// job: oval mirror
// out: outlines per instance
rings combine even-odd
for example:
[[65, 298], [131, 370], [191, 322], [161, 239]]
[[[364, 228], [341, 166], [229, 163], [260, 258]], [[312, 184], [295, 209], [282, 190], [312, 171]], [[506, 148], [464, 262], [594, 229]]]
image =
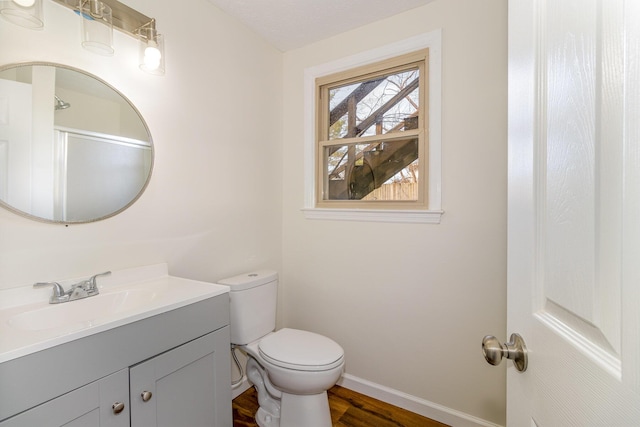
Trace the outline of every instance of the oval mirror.
[[153, 144], [147, 125], [138, 111], [128, 99], [104, 81], [86, 72], [67, 66], [50, 63], [26, 63], [0, 67], [0, 205], [16, 213], [41, 221], [66, 224], [93, 222], [118, 214], [136, 201], [148, 184], [153, 166]]

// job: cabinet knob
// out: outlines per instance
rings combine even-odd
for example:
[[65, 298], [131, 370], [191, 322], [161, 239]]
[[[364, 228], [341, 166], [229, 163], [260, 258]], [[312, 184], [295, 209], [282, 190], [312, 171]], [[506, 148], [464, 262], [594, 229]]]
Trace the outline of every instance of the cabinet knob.
[[112, 405], [113, 413], [117, 415], [118, 414], [119, 414], [124, 410], [125, 406], [125, 404], [121, 402], [117, 402]]
[[142, 399], [145, 403], [146, 402], [150, 400], [152, 396], [152, 393], [149, 391], [143, 391], [141, 394]]

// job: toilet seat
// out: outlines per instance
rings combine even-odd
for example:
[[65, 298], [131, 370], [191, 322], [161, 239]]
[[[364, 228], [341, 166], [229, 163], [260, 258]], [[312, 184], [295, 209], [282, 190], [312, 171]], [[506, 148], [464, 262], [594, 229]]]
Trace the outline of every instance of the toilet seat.
[[273, 365], [288, 369], [303, 371], [323, 371], [333, 369], [343, 364], [344, 351], [336, 342], [324, 336], [310, 332], [294, 329], [284, 328], [263, 338], [258, 345], [260, 356]]

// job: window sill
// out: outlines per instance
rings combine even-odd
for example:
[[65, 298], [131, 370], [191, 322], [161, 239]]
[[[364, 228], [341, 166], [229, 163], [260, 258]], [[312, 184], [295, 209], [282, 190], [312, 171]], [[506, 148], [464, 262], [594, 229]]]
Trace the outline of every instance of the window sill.
[[364, 222], [380, 222], [403, 223], [414, 223], [439, 224], [444, 211], [438, 210], [392, 210], [348, 209], [312, 208], [303, 208], [302, 211], [306, 219], [325, 220], [359, 221]]

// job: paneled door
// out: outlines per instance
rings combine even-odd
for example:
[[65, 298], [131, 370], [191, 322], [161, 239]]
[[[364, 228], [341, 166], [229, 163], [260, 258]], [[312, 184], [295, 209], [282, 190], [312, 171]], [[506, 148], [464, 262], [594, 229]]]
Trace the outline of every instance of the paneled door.
[[0, 200], [29, 212], [31, 205], [31, 188], [27, 185], [31, 180], [31, 144], [33, 123], [32, 118], [32, 84], [15, 82], [0, 78], [0, 130]]
[[509, 0], [509, 110], [508, 331], [520, 333], [528, 348], [528, 370], [519, 373], [509, 362], [507, 380], [507, 426], [640, 426], [640, 1], [615, 0]]

